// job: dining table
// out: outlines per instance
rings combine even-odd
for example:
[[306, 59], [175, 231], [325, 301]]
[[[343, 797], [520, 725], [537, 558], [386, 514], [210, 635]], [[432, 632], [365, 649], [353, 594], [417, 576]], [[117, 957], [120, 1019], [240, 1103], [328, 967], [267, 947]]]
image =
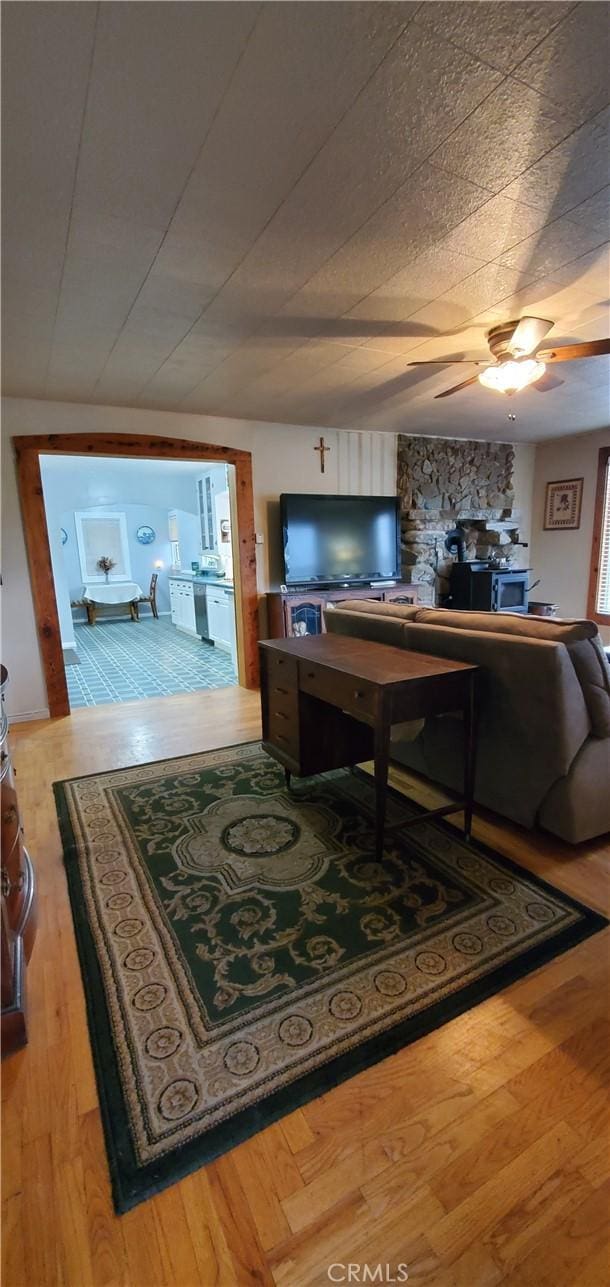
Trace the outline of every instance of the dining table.
[[98, 606], [126, 606], [133, 621], [138, 621], [137, 604], [143, 593], [139, 584], [131, 580], [116, 580], [102, 583], [89, 583], [83, 586], [83, 601], [87, 609], [87, 615], [88, 625], [96, 625], [97, 610]]

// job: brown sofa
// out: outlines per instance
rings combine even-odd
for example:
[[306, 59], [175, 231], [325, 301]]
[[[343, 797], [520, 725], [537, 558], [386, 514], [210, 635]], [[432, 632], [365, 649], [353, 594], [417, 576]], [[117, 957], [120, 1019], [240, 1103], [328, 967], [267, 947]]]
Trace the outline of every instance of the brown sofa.
[[[482, 668], [478, 756], [475, 797], [479, 803], [526, 827], [539, 826], [574, 844], [610, 831], [610, 668], [595, 624], [589, 621], [564, 621], [512, 614], [463, 612], [351, 600], [326, 611], [328, 631], [395, 644], [401, 647], [475, 663]], [[396, 730], [392, 755], [398, 761], [451, 788], [460, 790], [462, 770], [462, 733], [459, 715], [428, 718], [423, 726]]]

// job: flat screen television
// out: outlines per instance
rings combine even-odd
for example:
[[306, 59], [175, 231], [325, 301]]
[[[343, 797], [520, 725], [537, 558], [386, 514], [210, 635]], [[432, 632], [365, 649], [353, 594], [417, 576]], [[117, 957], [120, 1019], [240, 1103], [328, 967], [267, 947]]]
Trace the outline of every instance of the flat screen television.
[[283, 542], [284, 583], [288, 586], [298, 584], [338, 585], [395, 579], [400, 576], [400, 502], [398, 497], [333, 495], [283, 494], [280, 498], [280, 507]]

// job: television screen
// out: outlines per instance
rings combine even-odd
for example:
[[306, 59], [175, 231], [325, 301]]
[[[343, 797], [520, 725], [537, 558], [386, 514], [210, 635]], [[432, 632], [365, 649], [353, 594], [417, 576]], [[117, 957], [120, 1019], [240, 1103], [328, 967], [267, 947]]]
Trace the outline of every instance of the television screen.
[[400, 574], [400, 503], [397, 497], [340, 496], [284, 494], [280, 497], [280, 505], [283, 535], [284, 581], [286, 585], [309, 582], [339, 583], [398, 578]]

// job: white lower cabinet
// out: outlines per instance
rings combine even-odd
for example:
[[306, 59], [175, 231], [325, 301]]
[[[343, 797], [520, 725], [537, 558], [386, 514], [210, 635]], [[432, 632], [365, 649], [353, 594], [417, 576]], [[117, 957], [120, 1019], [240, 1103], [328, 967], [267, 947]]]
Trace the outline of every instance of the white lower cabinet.
[[196, 628], [193, 586], [191, 582], [183, 580], [170, 578], [169, 583], [171, 618], [173, 624], [189, 633], [196, 634]]
[[208, 586], [206, 595], [209, 635], [216, 645], [231, 652], [233, 657], [235, 654], [235, 620], [234, 595], [232, 590]]

